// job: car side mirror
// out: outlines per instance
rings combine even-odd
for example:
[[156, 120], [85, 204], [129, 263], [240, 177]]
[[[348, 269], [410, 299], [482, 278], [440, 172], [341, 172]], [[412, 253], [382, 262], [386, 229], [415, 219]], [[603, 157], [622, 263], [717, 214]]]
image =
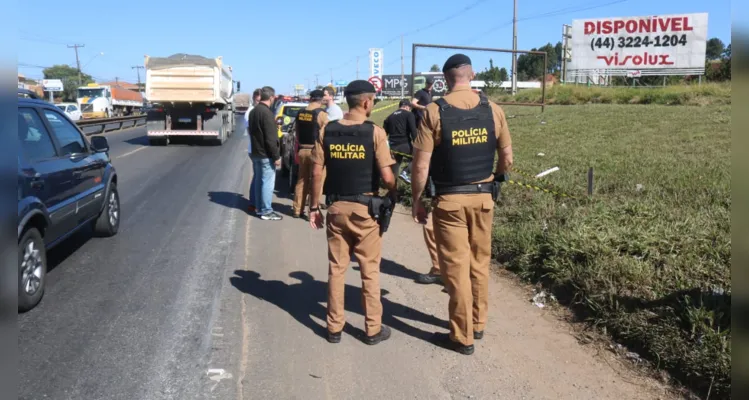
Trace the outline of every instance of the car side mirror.
[[109, 147], [108, 142], [106, 138], [102, 136], [93, 136], [91, 139], [91, 146], [94, 151], [98, 153], [104, 153], [109, 151]]
[[276, 124], [280, 126], [282, 126], [284, 122], [284, 118], [282, 117], [277, 117], [276, 120]]

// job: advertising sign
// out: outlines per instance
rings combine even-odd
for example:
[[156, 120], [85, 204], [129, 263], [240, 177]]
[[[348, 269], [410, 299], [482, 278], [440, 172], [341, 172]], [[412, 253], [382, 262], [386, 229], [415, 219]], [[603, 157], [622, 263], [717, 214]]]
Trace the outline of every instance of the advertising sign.
[[377, 92], [381, 92], [383, 84], [382, 80], [379, 76], [373, 76], [368, 79], [368, 80], [374, 87]]
[[574, 20], [572, 26], [572, 69], [616, 69], [620, 70], [697, 69], [704, 71], [708, 16], [706, 13], [657, 16], [624, 17], [582, 20]]
[[370, 70], [369, 76], [376, 76], [381, 78], [383, 73], [383, 49], [379, 48], [370, 48], [369, 51]]
[[54, 92], [58, 92], [63, 91], [63, 84], [61, 80], [59, 79], [46, 79], [42, 80], [42, 87], [44, 91]]
[[427, 76], [434, 78], [434, 84], [432, 88], [432, 96], [439, 97], [444, 95], [447, 89], [443, 74], [416, 74], [416, 78], [413, 80], [410, 74], [409, 74], [404, 76], [404, 82], [401, 81], [401, 75], [382, 75], [383, 86], [382, 93], [385, 96], [401, 96], [401, 88], [403, 85], [403, 93], [408, 97], [410, 85], [414, 85], [414, 93], [422, 89], [426, 86], [426, 80]]
[[348, 85], [348, 81], [344, 80], [336, 80], [334, 83], [335, 86], [338, 87], [344, 87]]

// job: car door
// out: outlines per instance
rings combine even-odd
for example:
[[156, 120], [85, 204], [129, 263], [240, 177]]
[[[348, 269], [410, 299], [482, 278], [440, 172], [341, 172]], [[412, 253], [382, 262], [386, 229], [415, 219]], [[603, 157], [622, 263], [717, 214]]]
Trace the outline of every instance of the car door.
[[47, 127], [37, 109], [30, 107], [18, 107], [18, 136], [21, 154], [19, 154], [19, 166], [24, 183], [24, 187], [20, 189], [24, 192], [23, 197], [36, 197], [47, 209], [51, 223], [45, 232], [44, 239], [48, 244], [56, 240], [75, 227], [75, 201], [73, 197], [75, 182], [67, 159], [61, 156]]
[[73, 177], [75, 181], [75, 194], [77, 223], [81, 224], [98, 214], [102, 206], [105, 185], [103, 181], [104, 171], [106, 164], [102, 155], [92, 152], [79, 129], [75, 125], [56, 110], [51, 108], [44, 108], [43, 113], [52, 134], [60, 150], [61, 157], [66, 157], [73, 172]]
[[73, 121], [78, 121], [81, 117], [81, 113], [77, 106], [72, 104], [67, 106], [68, 115], [70, 116]]

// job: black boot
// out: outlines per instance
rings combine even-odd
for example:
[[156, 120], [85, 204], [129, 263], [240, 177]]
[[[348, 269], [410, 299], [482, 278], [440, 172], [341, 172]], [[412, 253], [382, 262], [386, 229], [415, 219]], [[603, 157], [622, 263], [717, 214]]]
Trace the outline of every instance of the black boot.
[[440, 275], [436, 275], [428, 273], [426, 274], [419, 274], [416, 279], [416, 282], [422, 284], [430, 284], [441, 283], [441, 279]]
[[474, 353], [474, 345], [469, 345], [467, 346], [460, 343], [454, 341], [450, 338], [448, 334], [442, 333], [435, 333], [432, 338], [433, 343], [443, 348], [455, 351], [461, 354], [466, 355], [470, 355]]
[[390, 338], [391, 334], [390, 328], [382, 324], [380, 332], [376, 334], [371, 336], [367, 336], [364, 340], [366, 344], [371, 345], [375, 345]]
[[479, 340], [481, 340], [482, 339], [484, 335], [484, 331], [474, 331], [473, 334], [474, 339]]
[[341, 339], [341, 333], [340, 331], [336, 333], [328, 332], [327, 335], [327, 341], [330, 343], [340, 343]]

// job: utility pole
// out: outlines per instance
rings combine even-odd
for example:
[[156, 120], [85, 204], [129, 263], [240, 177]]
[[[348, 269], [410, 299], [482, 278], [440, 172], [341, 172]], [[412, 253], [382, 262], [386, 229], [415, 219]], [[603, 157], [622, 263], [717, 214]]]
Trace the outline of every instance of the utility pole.
[[356, 59], [356, 78], [358, 81], [359, 77], [359, 56], [357, 56]]
[[517, 34], [517, 0], [513, 0], [513, 45], [512, 68], [512, 76], [511, 89], [512, 95], [515, 95], [517, 91]]
[[138, 85], [138, 89], [140, 92], [141, 88], [140, 69], [144, 69], [144, 66], [132, 66], [131, 68], [136, 70], [137, 72]]
[[315, 90], [319, 85], [319, 80], [318, 78], [319, 74], [315, 74]]
[[404, 48], [403, 35], [401, 35], [401, 78], [400, 82], [401, 88], [401, 99], [405, 98], [404, 93], [404, 82], [405, 84], [404, 77]]
[[69, 45], [66, 47], [70, 48], [74, 48], [76, 57], [76, 61], [78, 72], [78, 85], [80, 86], [82, 85], [82, 81], [81, 68], [79, 59], [78, 48], [86, 47], [84, 46], [86, 45], [79, 44], [75, 44], [73, 45]]
[[115, 77], [115, 83], [118, 85], [119, 84], [118, 79], [118, 77]]
[[333, 70], [334, 69], [330, 68], [330, 81], [331, 85], [334, 85], [333, 76]]

